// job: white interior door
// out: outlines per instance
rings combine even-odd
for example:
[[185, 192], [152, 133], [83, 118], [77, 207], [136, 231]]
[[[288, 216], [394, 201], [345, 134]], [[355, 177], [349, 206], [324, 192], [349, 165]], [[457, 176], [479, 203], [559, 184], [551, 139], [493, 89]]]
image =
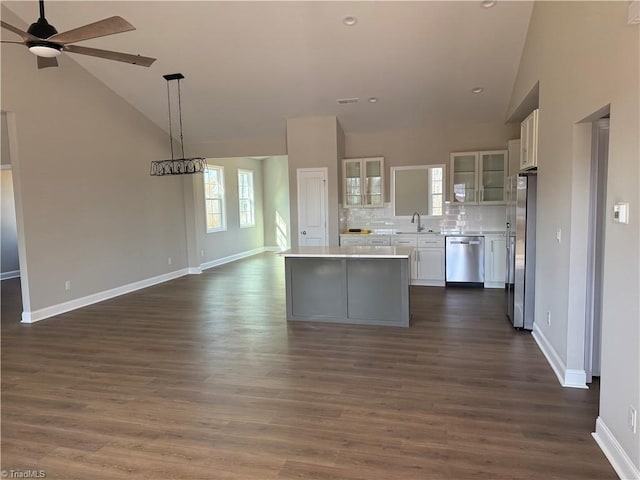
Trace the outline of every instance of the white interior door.
[[297, 169], [298, 219], [298, 246], [328, 246], [327, 216], [328, 191], [327, 180], [328, 173], [326, 168], [304, 168]]

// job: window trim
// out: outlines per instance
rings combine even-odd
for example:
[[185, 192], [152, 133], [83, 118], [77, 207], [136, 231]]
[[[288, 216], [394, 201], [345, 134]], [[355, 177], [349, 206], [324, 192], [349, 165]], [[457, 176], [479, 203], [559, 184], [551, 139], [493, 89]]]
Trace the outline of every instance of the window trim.
[[[223, 166], [207, 164], [205, 170], [218, 170], [221, 178], [222, 190], [219, 197], [207, 197], [207, 174], [203, 174], [203, 184], [204, 190], [203, 194], [205, 215], [204, 216], [206, 234], [227, 231], [226, 212], [226, 196], [225, 187], [224, 168]], [[208, 210], [208, 200], [220, 200], [221, 227], [208, 227], [208, 221], [209, 212]]]
[[[256, 223], [255, 212], [255, 194], [254, 171], [252, 170], [238, 168], [237, 172], [238, 186], [238, 205], [239, 227], [242, 228], [248, 228], [255, 227]], [[250, 178], [249, 193], [249, 200], [251, 208], [251, 223], [242, 224], [242, 216], [241, 205], [243, 198], [241, 195], [241, 175], [246, 175]]]

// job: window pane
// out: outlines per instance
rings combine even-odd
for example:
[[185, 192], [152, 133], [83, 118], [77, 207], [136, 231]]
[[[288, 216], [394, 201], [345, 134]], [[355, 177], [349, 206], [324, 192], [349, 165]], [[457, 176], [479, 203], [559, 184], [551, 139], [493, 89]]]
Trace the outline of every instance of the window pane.
[[223, 167], [209, 165], [205, 170], [204, 175], [205, 210], [206, 226], [208, 232], [225, 229], [224, 194], [224, 171]]
[[239, 205], [239, 212], [240, 226], [242, 227], [254, 225], [255, 221], [254, 216], [255, 215], [254, 208], [253, 171], [251, 171], [238, 169], [238, 183]]

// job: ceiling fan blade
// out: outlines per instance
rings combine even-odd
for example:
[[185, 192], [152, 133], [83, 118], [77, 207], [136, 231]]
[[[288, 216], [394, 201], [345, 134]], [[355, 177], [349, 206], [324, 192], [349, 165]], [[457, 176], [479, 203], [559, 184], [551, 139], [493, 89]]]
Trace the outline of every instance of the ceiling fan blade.
[[43, 57], [37, 56], [37, 68], [40, 69], [51, 67], [57, 67], [58, 65], [57, 59], [54, 57]]
[[25, 42], [28, 41], [34, 41], [41, 40], [36, 37], [30, 34], [29, 33], [0, 20], [0, 25], [4, 28], [15, 33], [21, 37]]
[[46, 40], [61, 44], [75, 43], [77, 42], [90, 39], [128, 31], [135, 30], [135, 27], [121, 17], [117, 16], [113, 16], [75, 29], [53, 35]]
[[133, 64], [148, 67], [156, 60], [155, 58], [143, 57], [143, 56], [111, 51], [73, 45], [66, 45], [63, 49], [68, 52], [86, 55]]
[[0, 40], [0, 43], [4, 43], [15, 44], [24, 45], [24, 42], [12, 41], [10, 41]]

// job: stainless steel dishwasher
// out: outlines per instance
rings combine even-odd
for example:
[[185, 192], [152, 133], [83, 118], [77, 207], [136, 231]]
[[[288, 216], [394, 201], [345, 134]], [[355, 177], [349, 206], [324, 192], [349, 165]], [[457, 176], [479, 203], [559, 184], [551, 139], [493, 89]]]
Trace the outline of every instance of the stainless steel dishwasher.
[[475, 286], [482, 287], [484, 283], [484, 236], [446, 236], [445, 252], [446, 286]]

